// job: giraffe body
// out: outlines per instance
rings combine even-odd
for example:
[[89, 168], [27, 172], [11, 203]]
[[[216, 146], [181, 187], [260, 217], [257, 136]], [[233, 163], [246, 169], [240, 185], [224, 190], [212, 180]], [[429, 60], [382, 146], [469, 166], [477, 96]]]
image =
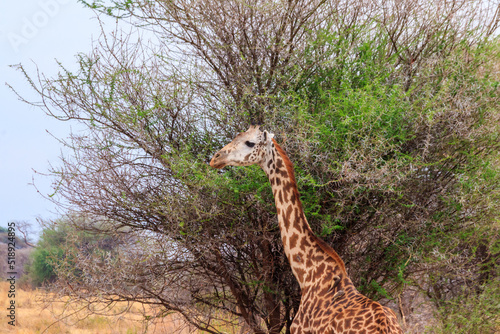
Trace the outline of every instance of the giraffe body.
[[337, 253], [325, 242], [313, 233], [304, 214], [297, 187], [292, 164], [284, 151], [267, 131], [261, 132], [258, 127], [252, 126], [248, 131], [241, 133], [231, 142], [214, 155], [210, 165], [215, 168], [222, 168], [227, 165], [246, 166], [258, 163], [269, 178], [275, 200], [282, 242], [293, 273], [300, 285], [302, 297], [299, 309], [293, 321], [291, 329], [291, 334], [328, 334], [347, 333], [351, 334], [390, 333], [402, 333], [393, 311], [368, 298], [357, 291], [347, 274], [344, 263]]

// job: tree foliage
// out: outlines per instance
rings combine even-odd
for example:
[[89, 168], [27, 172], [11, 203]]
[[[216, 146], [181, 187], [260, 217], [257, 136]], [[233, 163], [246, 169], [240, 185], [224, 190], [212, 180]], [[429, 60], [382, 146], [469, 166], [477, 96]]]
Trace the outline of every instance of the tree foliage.
[[124, 1], [87, 3], [97, 11], [126, 20], [153, 37], [147, 42], [140, 33], [105, 35], [91, 53], [78, 55], [78, 71], [70, 71], [61, 64], [61, 72], [55, 78], [33, 77], [20, 67], [42, 100], [38, 105], [54, 118], [78, 123], [83, 130], [72, 134], [64, 143], [74, 151], [51, 171], [56, 178], [54, 199], [69, 210], [92, 217], [76, 228], [116, 237], [119, 245], [111, 258], [96, 249], [74, 256], [75, 262], [59, 268], [60, 293], [86, 300], [98, 297], [107, 301], [134, 300], [157, 306], [157, 317], [173, 310], [183, 315], [187, 323], [206, 332], [219, 333], [221, 321], [231, 325], [241, 317], [253, 333], [287, 333], [301, 297], [282, 249], [270, 187], [259, 167], [212, 170], [207, 164], [212, 154], [253, 121], [263, 122], [268, 130], [275, 133], [295, 164], [298, 182], [306, 214], [314, 231], [330, 242], [345, 261], [355, 284], [369, 297], [393, 299], [409, 285], [418, 286], [444, 308], [457, 297], [478, 293], [498, 275], [499, 150], [498, 73], [499, 49], [493, 34], [498, 26], [499, 6], [485, 1], [482, 6], [473, 1], [260, 1]]
[[[58, 273], [63, 268], [74, 266], [81, 256], [85, 256], [90, 250], [109, 253], [115, 248], [115, 241], [110, 237], [103, 235], [94, 235], [78, 228], [85, 220], [84, 216], [71, 215], [60, 218], [54, 221], [40, 221], [43, 229], [35, 248], [30, 255], [30, 261], [26, 267], [28, 278], [24, 279], [34, 287], [47, 286], [54, 283], [58, 278]], [[82, 279], [83, 272], [77, 269], [73, 271], [76, 284]]]

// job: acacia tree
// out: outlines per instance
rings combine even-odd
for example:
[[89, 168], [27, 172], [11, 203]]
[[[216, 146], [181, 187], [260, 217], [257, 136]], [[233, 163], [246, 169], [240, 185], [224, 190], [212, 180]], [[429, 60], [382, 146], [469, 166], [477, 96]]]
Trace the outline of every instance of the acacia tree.
[[[212, 154], [252, 121], [264, 122], [283, 144], [295, 163], [304, 207], [313, 229], [326, 238], [346, 261], [354, 281], [370, 296], [392, 298], [407, 285], [419, 285], [441, 301], [458, 291], [453, 285], [470, 285], [479, 277], [485, 282], [496, 275], [497, 259], [488, 218], [497, 214], [498, 179], [495, 166], [478, 163], [493, 161], [498, 150], [498, 89], [487, 67], [497, 60], [489, 38], [498, 27], [498, 7], [467, 0], [447, 1], [295, 1], [284, 2], [254, 1], [118, 1], [86, 4], [96, 10], [126, 20], [155, 37], [147, 41], [135, 34], [105, 34], [90, 55], [79, 54], [79, 71], [71, 72], [62, 66], [58, 78], [32, 77], [20, 67], [42, 100], [37, 104], [56, 119], [77, 122], [86, 130], [73, 133], [66, 143], [74, 152], [53, 169], [57, 202], [89, 219], [73, 223], [79, 229], [116, 238], [114, 254], [71, 247], [73, 262], [58, 266], [58, 293], [91, 302], [137, 301], [156, 306], [158, 318], [171, 311], [179, 312], [196, 329], [219, 334], [222, 322], [231, 327], [241, 317], [252, 333], [287, 333], [300, 301], [300, 292], [282, 251], [270, 187], [259, 168], [211, 170], [207, 164]], [[464, 243], [453, 233], [469, 227], [471, 219], [482, 228]], [[485, 182], [479, 182], [484, 170], [495, 175]], [[419, 275], [431, 266], [434, 276]], [[485, 189], [492, 190], [486, 199], [478, 195]], [[437, 256], [425, 258], [431, 250]]]

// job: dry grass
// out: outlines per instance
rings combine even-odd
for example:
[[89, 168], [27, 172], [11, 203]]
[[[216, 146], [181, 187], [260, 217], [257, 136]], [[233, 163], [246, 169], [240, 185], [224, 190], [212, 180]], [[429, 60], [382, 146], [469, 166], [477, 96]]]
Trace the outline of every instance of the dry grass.
[[50, 304], [47, 308], [41, 301], [44, 292], [37, 290], [21, 289], [16, 286], [16, 327], [8, 325], [7, 311], [6, 309], [9, 304], [7, 282], [0, 282], [0, 307], [3, 311], [1, 312], [0, 333], [32, 334], [36, 333], [59, 334], [67, 333], [72, 334], [89, 334], [93, 333], [106, 334], [118, 334], [153, 333], [166, 334], [175, 333], [184, 334], [193, 332], [183, 326], [183, 322], [178, 316], [174, 315], [152, 322], [146, 323], [142, 314], [143, 308], [138, 303], [131, 305], [130, 309], [123, 313], [128, 308], [125, 303], [117, 305], [111, 312], [112, 316], [91, 315], [80, 321], [77, 316], [70, 316], [63, 321], [58, 321], [56, 315], [62, 314], [64, 307], [64, 302]]

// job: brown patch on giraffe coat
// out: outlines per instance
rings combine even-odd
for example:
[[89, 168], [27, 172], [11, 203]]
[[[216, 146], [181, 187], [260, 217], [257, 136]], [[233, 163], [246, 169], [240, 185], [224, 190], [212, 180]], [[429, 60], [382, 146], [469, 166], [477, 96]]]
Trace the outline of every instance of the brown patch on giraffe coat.
[[334, 279], [339, 276], [334, 275], [332, 271], [331, 272], [329, 267], [325, 276], [324, 274], [323, 280], [322, 284], [329, 288], [332, 287], [332, 282], [336, 283], [335, 284], [335, 287], [338, 286], [338, 282]]
[[294, 268], [294, 270], [297, 276], [297, 280], [301, 283], [303, 283], [304, 279], [304, 275], [306, 274], [305, 270], [304, 270], [300, 268]]
[[326, 267], [324, 263], [321, 263], [317, 268], [316, 266], [316, 270], [313, 277], [314, 281], [316, 281], [322, 276], [324, 272]]
[[312, 246], [308, 241], [306, 238], [301, 238], [300, 246], [301, 250], [305, 252], [306, 250], [306, 248], [308, 248]]
[[301, 233], [303, 232], [302, 223], [301, 225], [301, 221], [296, 215], [293, 223], [293, 227], [298, 231]]
[[284, 169], [277, 169], [277, 173], [279, 173], [284, 179], [288, 178], [288, 175], [286, 170]]
[[[288, 231], [290, 227], [291, 219], [292, 210], [293, 210], [291, 206], [288, 206], [285, 213], [284, 213], [283, 217], [286, 230], [287, 231]], [[281, 196], [281, 191], [280, 194]]]
[[294, 190], [294, 185], [290, 182], [285, 182], [284, 180], [283, 185], [283, 190], [286, 196], [289, 192]]
[[290, 237], [290, 249], [294, 249], [296, 247], [298, 239], [299, 239], [299, 235], [295, 233]]
[[363, 315], [369, 311], [368, 309], [364, 308], [362, 310], [361, 308], [358, 312], [358, 315], [362, 316]]
[[251, 155], [251, 153], [250, 153], [246, 155], [243, 160], [246, 161], [248, 161]]
[[277, 159], [276, 162], [276, 169], [282, 169], [280, 168], [284, 167], [283, 160], [281, 159]]
[[309, 271], [309, 272], [306, 277], [305, 281], [308, 282], [312, 282], [313, 277], [312, 272], [313, 271]]
[[[324, 259], [325, 259], [323, 255], [319, 254], [315, 255], [311, 258], [313, 262], [318, 263], [324, 261]], [[308, 244], [310, 243], [306, 241]]]
[[360, 329], [362, 324], [363, 324], [363, 320], [364, 320], [362, 316], [357, 316], [353, 319], [353, 323], [352, 328], [356, 330]]
[[283, 214], [283, 220], [284, 226], [286, 231], [288, 231], [290, 227], [290, 222], [291, 224], [289, 217], [290, 214], [288, 210]]

